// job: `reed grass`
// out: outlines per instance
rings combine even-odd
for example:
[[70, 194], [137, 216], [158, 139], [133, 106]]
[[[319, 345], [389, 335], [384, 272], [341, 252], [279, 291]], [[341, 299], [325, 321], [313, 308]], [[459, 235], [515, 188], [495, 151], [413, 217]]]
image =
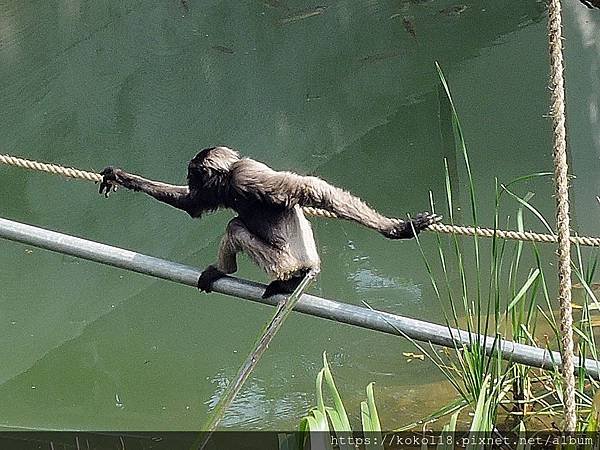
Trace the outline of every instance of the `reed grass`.
[[[437, 234], [437, 271], [433, 271], [434, 263], [416, 238], [433, 289], [448, 327], [459, 327], [461, 318], [466, 321], [466, 328], [470, 338], [468, 343], [441, 353], [432, 346], [426, 354], [456, 390], [460, 398], [423, 419], [432, 421], [449, 414], [456, 414], [468, 408], [479, 418], [485, 419], [481, 424], [500, 424], [511, 431], [520, 430], [538, 421], [548, 426], [547, 416], [558, 418], [562, 416], [562, 376], [556, 371], [545, 372], [508, 361], [502, 361], [499, 348], [494, 355], [485, 355], [486, 339], [498, 341], [500, 337], [522, 343], [555, 349], [560, 348], [559, 329], [550, 295], [542, 257], [535, 243], [507, 242], [494, 236], [489, 249], [489, 269], [482, 266], [482, 247], [475, 235], [470, 242], [451, 235], [450, 252], [445, 239]], [[591, 286], [598, 260], [597, 250], [589, 250], [586, 259], [581, 248], [577, 247], [577, 259], [572, 266], [584, 292], [581, 316], [575, 325], [578, 352], [581, 359], [588, 357], [598, 360], [595, 341], [593, 312], [600, 308]], [[529, 214], [552, 233], [552, 227], [531, 202], [533, 192], [520, 196], [512, 190], [522, 183], [536, 178], [550, 176], [550, 172], [540, 172], [517, 178], [506, 184], [495, 183], [496, 191], [493, 220], [495, 229], [499, 228], [501, 203], [505, 197], [516, 202], [515, 224], [520, 231], [524, 230], [524, 213]], [[439, 66], [437, 67], [441, 83], [448, 99], [457, 155], [462, 154], [467, 174], [471, 217], [475, 225], [479, 221], [475, 190], [464, 136], [448, 84]], [[579, 416], [589, 418], [581, 423], [578, 429], [583, 430], [589, 423], [593, 400], [599, 384], [587, 376], [582, 367], [577, 375]], [[447, 163], [445, 163], [446, 206], [450, 222], [454, 223], [455, 202]], [[552, 334], [540, 342], [538, 330], [539, 324], [545, 324]], [[451, 282], [451, 261], [455, 262], [453, 268], [458, 273], [459, 285], [456, 289]], [[524, 255], [528, 251], [532, 262], [526, 262]], [[465, 262], [473, 259], [475, 264], [470, 266]], [[486, 399], [485, 405], [480, 402], [482, 396]], [[433, 211], [436, 206], [431, 195]], [[424, 345], [415, 343], [420, 350]]]
[[[487, 340], [492, 339], [494, 347], [500, 338], [554, 350], [560, 348], [560, 332], [543, 256], [535, 243], [508, 242], [494, 236], [490, 244], [480, 245], [478, 237], [464, 238], [454, 235], [441, 237], [438, 233], [436, 237], [437, 249], [434, 256], [427, 255], [417, 235], [417, 241], [427, 274], [448, 328], [466, 328], [469, 338], [466, 344], [456, 343], [453, 348], [440, 350], [434, 346], [411, 341], [437, 367], [456, 391], [457, 398], [426, 416], [395, 430], [402, 431], [449, 420], [442, 428], [442, 433], [452, 433], [459, 429], [488, 436], [511, 432], [522, 436], [526, 432], [560, 427], [563, 413], [562, 376], [558, 369], [546, 371], [503, 360], [500, 347], [490, 355], [485, 352]], [[577, 246], [572, 270], [579, 282], [581, 297], [574, 327], [579, 358], [598, 359], [594, 328], [600, 325], [600, 304], [591, 285], [598, 266], [598, 251], [594, 249], [583, 250]], [[324, 366], [317, 378], [317, 406], [302, 420], [300, 429], [308, 432], [317, 430], [335, 433], [349, 432], [350, 424], [324, 354]], [[515, 192], [524, 183], [537, 178], [551, 176], [551, 172], [539, 172], [519, 177], [503, 185], [496, 180], [493, 216], [494, 229], [500, 229], [500, 209], [508, 199], [515, 210], [514, 220], [518, 230], [523, 231], [526, 213], [552, 234], [552, 227], [532, 202], [534, 193], [519, 195]], [[600, 384], [586, 374], [582, 364], [576, 376], [577, 384], [578, 431], [593, 434], [599, 430]], [[479, 222], [476, 195], [465, 139], [449, 86], [440, 67], [436, 64], [442, 87], [448, 100], [456, 152], [463, 157], [468, 180], [470, 214], [475, 227]], [[361, 403], [362, 432], [381, 431], [373, 394], [373, 384], [367, 386], [367, 400]], [[448, 165], [445, 160], [445, 205], [450, 223], [454, 224], [456, 207]], [[323, 394], [323, 379], [335, 406], [325, 406]], [[432, 212], [436, 210], [434, 199], [430, 194]], [[489, 267], [482, 264], [486, 250]], [[451, 448], [442, 442], [437, 449]], [[517, 449], [530, 448], [521, 442]], [[454, 275], [458, 276], [457, 286], [453, 283]], [[483, 448], [473, 444], [467, 448]], [[400, 336], [407, 337], [398, 330]]]

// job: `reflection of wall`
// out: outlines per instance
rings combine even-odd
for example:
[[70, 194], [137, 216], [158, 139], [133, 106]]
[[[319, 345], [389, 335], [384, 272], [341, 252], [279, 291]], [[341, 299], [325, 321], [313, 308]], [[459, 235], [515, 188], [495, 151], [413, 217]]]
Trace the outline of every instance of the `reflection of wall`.
[[401, 105], [378, 125], [367, 131], [315, 170], [315, 174], [322, 176], [335, 183], [348, 188], [365, 199], [370, 199], [370, 203], [389, 214], [401, 216], [408, 212], [413, 213], [430, 208], [428, 193], [431, 189], [438, 198], [444, 195], [444, 178], [443, 159], [448, 149], [442, 146], [440, 127], [441, 123], [437, 120], [439, 105], [437, 91], [425, 94], [411, 103]]
[[[400, 24], [389, 18], [399, 8], [389, 3], [370, 10], [351, 1], [329, 5], [324, 14], [282, 26], [278, 20], [298, 12], [290, 8], [268, 7], [261, 3], [239, 4], [209, 3], [184, 15], [177, 1], [161, 4], [142, 0], [117, 3], [64, 1], [27, 5], [16, 2], [3, 17], [0, 29], [4, 44], [0, 50], [0, 59], [9, 63], [0, 69], [6, 83], [1, 89], [10, 121], [3, 123], [11, 132], [0, 137], [8, 149], [32, 148], [46, 159], [67, 158], [74, 164], [88, 166], [97, 164], [99, 150], [109, 159], [118, 157], [137, 164], [142, 171], [163, 162], [169, 175], [178, 176], [177, 163], [205, 143], [229, 143], [246, 149], [255, 156], [294, 165], [311, 158], [309, 149], [318, 146], [331, 150], [371, 128], [404, 98], [431, 90], [437, 82], [432, 60], [436, 59], [448, 66], [478, 54], [502, 35], [541, 17], [537, 2], [521, 2], [506, 9], [508, 2], [498, 1], [484, 7], [475, 1], [462, 16], [445, 17], [436, 5], [414, 5], [406, 12], [415, 16], [421, 44], [418, 48]], [[336, 137], [323, 131], [323, 124], [339, 124]], [[231, 47], [233, 55], [216, 50], [219, 45]], [[320, 97], [318, 107], [307, 103], [311, 96]]]
[[576, 2], [568, 2], [565, 14], [569, 32], [565, 41], [566, 65], [567, 123], [568, 141], [572, 164], [571, 171], [577, 178], [572, 182], [571, 203], [576, 220], [575, 227], [581, 234], [600, 235], [600, 205], [595, 197], [600, 194], [600, 17], [597, 11], [588, 9]]
[[[437, 91], [433, 91], [400, 106], [380, 123], [319, 165], [313, 173], [357, 195], [381, 212], [389, 216], [401, 217], [430, 209], [428, 191], [432, 191], [442, 206], [445, 188], [443, 163], [444, 155], [454, 151], [443, 144], [442, 136], [450, 131], [440, 129], [448, 124], [438, 120], [439, 103]], [[318, 238], [322, 250], [324, 262], [320, 282], [325, 294], [352, 302], [367, 297], [377, 306], [390, 310], [418, 316], [425, 310], [431, 314], [430, 307], [434, 301], [428, 290], [428, 284], [423, 272], [418, 249], [414, 242], [386, 240], [377, 233], [344, 221], [325, 221], [314, 219]], [[423, 239], [425, 246], [433, 244], [432, 235]]]
[[[83, 2], [67, 0], [28, 2], [8, 0], [0, 16], [0, 151], [97, 170], [110, 162], [149, 176], [177, 182], [184, 180], [184, 163], [200, 146], [221, 143], [239, 147], [244, 153], [282, 168], [314, 172], [359, 194], [386, 213], [399, 215], [428, 208], [428, 189], [443, 200], [443, 157], [455, 158], [448, 141], [448, 117], [438, 117], [437, 76], [432, 62], [437, 59], [456, 83], [472, 68], [475, 77], [482, 76], [476, 60], [501, 53], [499, 44], [514, 32], [542, 41], [546, 34], [528, 25], [543, 18], [539, 1], [464, 1], [470, 7], [458, 17], [442, 16], [437, 1], [414, 5], [407, 2], [330, 2], [324, 14], [282, 25], [279, 20], [299, 12], [281, 6], [269, 7], [260, 2], [190, 2], [190, 13], [183, 12], [179, 1], [134, 0]], [[198, 424], [197, 416], [187, 416], [183, 397], [202, 386], [209, 392], [193, 400], [200, 404], [215, 389], [201, 382], [221, 364], [232, 374], [237, 360], [221, 348], [251, 342], [256, 326], [248, 317], [263, 320], [255, 307], [221, 298], [199, 297], [174, 285], [148, 280], [82, 262], [79, 266], [41, 250], [28, 257], [21, 247], [11, 243], [10, 251], [0, 254], [4, 295], [0, 300], [15, 320], [9, 346], [4, 347], [4, 378], [15, 366], [26, 372], [0, 389], [6, 407], [21, 404], [12, 419], [32, 418], [28, 408], [38, 400], [30, 390], [34, 379], [44, 378], [53, 395], [37, 391], [47, 401], [37, 410], [40, 416], [58, 421], [69, 411], [73, 393], [83, 404], [56, 427], [95, 420], [94, 382], [105, 412], [122, 424], [121, 413], [131, 414], [132, 400], [114, 389], [118, 379], [146, 402], [135, 424]], [[120, 192], [108, 201], [97, 198], [92, 187], [35, 174], [1, 169], [2, 214], [180, 261], [190, 252], [210, 246], [186, 262], [202, 265], [212, 261], [228, 212], [198, 223], [137, 195]], [[356, 303], [364, 296], [401, 313], [434, 318], [436, 306], [414, 242], [391, 243], [374, 233], [342, 222], [315, 221], [321, 249], [328, 264], [319, 281], [326, 293]], [[348, 360], [364, 360], [365, 353], [382, 345], [383, 337], [363, 334], [366, 345], [354, 345], [358, 332], [329, 323], [313, 323], [315, 347], [305, 353], [318, 355], [328, 332], [337, 348], [343, 343]], [[481, 167], [491, 160], [498, 166], [517, 157], [479, 146]], [[178, 390], [181, 397], [166, 423], [154, 407]], [[418, 43], [391, 16], [399, 11], [415, 18]], [[174, 346], [160, 349], [160, 362], [149, 369], [144, 359], [156, 339]], [[511, 59], [504, 54], [503, 62], [484, 76], [504, 90], [502, 73]], [[371, 380], [363, 367], [351, 376], [354, 392]], [[463, 191], [464, 179], [460, 163], [450, 163], [452, 176]], [[474, 113], [467, 128], [470, 140], [484, 119]], [[461, 95], [464, 118], [480, 101]], [[303, 379], [297, 391], [312, 392], [315, 371]], [[296, 355], [302, 329], [286, 351], [276, 354]], [[489, 89], [467, 87], [466, 92], [476, 98]], [[74, 378], [78, 391], [58, 376], [63, 372]], [[543, 156], [531, 155], [528, 166], [537, 169]], [[528, 55], [517, 55], [524, 71], [530, 69]], [[84, 359], [97, 352], [105, 365]], [[126, 408], [114, 409], [117, 392]], [[227, 322], [238, 314], [245, 324]], [[367, 364], [387, 365], [373, 356]], [[501, 109], [498, 123], [510, 114]], [[61, 397], [65, 410], [55, 408]], [[212, 359], [203, 365], [204, 352]], [[416, 372], [406, 369], [406, 379]]]

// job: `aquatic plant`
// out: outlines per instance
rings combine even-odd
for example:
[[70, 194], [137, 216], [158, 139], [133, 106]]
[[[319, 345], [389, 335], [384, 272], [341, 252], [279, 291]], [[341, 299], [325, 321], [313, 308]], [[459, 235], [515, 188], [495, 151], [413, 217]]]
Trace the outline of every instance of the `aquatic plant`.
[[[485, 398], [489, 423], [499, 424], [500, 410], [504, 426], [513, 429], [537, 422], [536, 428], [561, 425], [547, 422], [548, 417], [560, 417], [563, 410], [562, 377], [559, 371], [543, 371], [502, 359], [501, 350], [494, 345], [503, 337], [521, 343], [553, 349], [560, 348], [560, 334], [540, 252], [535, 243], [509, 242], [494, 237], [490, 245], [489, 270], [481, 265], [482, 254], [477, 235], [469, 243], [452, 235], [449, 253], [447, 242], [437, 235], [438, 262], [433, 263], [417, 240], [434, 292], [438, 300], [448, 327], [466, 327], [469, 338], [468, 344], [456, 344], [452, 349], [441, 352], [431, 346], [414, 343], [439, 369], [459, 394], [459, 398], [425, 418], [402, 428], [406, 429], [470, 407], [475, 412], [482, 394]], [[590, 314], [591, 310], [600, 310], [600, 306], [590, 286], [597, 266], [597, 252], [590, 251], [586, 262], [581, 248], [577, 247], [577, 261], [573, 263], [573, 271], [579, 280], [582, 293], [581, 315], [575, 326], [580, 362], [589, 357], [598, 361], [593, 328], [596, 324]], [[551, 174], [542, 172], [524, 176], [503, 185], [496, 180], [494, 218], [494, 229], [499, 229], [499, 215], [501, 200], [505, 195], [517, 202], [516, 225], [519, 231], [524, 230], [523, 219], [524, 211], [528, 211], [552, 232], [551, 227], [539, 211], [529, 202], [534, 195], [529, 192], [521, 197], [512, 191], [519, 183]], [[463, 156], [469, 183], [470, 206], [473, 223], [478, 224], [475, 189], [471, 174], [467, 149], [457, 113], [445, 78], [438, 65], [439, 76], [448, 101], [457, 152]], [[582, 367], [577, 375], [577, 406], [580, 410], [578, 430], [584, 430], [590, 423], [589, 416], [593, 413], [592, 402], [599, 386]], [[446, 204], [450, 223], [454, 224], [454, 210], [453, 188], [446, 162]], [[451, 283], [450, 266], [455, 267], [459, 278], [458, 288]], [[538, 328], [544, 324], [549, 331], [540, 344]], [[527, 264], [524, 259], [525, 248], [531, 250], [532, 263]], [[485, 350], [489, 340], [493, 340], [494, 354], [487, 354]], [[475, 260], [473, 265], [466, 264], [469, 259]], [[474, 265], [474, 273], [466, 269]], [[432, 211], [436, 207], [432, 199]]]
[[[355, 437], [347, 413], [336, 385], [325, 353], [323, 353], [323, 367], [317, 375], [316, 380], [316, 406], [300, 421], [298, 434], [291, 434], [285, 437], [280, 444], [280, 450], [304, 448], [307, 444], [311, 448], [317, 448], [325, 450], [332, 450], [336, 448], [343, 450], [348, 450], [356, 448], [350, 439]], [[364, 443], [365, 450], [374, 450], [381, 447], [383, 440], [379, 416], [375, 402], [372, 382], [366, 387], [366, 400], [362, 401], [360, 406], [361, 414], [361, 433], [370, 435], [369, 441]], [[331, 406], [327, 405], [325, 399], [326, 392], [331, 399]], [[325, 383], [325, 393], [323, 388]]]

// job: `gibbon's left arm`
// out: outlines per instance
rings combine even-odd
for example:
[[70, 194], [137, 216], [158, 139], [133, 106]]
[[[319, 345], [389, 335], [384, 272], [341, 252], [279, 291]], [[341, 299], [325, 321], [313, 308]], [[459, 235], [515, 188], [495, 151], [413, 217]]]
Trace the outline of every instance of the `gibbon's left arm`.
[[141, 191], [164, 203], [185, 211], [193, 217], [195, 209], [193, 199], [190, 190], [188, 186], [178, 186], [160, 182], [149, 180], [137, 175], [130, 174], [121, 169], [109, 166], [100, 173], [103, 177], [102, 181], [99, 188], [99, 193], [107, 195], [114, 189], [116, 185], [135, 191]]
[[423, 213], [408, 221], [385, 217], [370, 207], [359, 198], [316, 177], [310, 176], [302, 176], [289, 172], [278, 172], [261, 163], [248, 159], [242, 159], [232, 167], [232, 185], [241, 196], [250, 196], [257, 200], [277, 206], [290, 208], [296, 205], [313, 207], [327, 210], [333, 212], [340, 218], [353, 221], [375, 230], [391, 239], [404, 239], [414, 237], [413, 227], [416, 233], [441, 220], [438, 215], [427, 213]]

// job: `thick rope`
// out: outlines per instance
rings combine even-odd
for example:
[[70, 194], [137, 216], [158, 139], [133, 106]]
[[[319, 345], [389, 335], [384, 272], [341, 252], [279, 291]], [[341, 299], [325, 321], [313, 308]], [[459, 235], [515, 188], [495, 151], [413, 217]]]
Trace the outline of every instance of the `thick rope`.
[[550, 0], [549, 7], [548, 29], [551, 72], [551, 114], [553, 122], [553, 154], [555, 170], [555, 188], [558, 241], [558, 275], [559, 283], [558, 296], [560, 307], [560, 322], [562, 349], [562, 368], [564, 380], [564, 410], [565, 421], [564, 432], [575, 432], [577, 419], [575, 397], [574, 354], [571, 295], [571, 263], [569, 238], [570, 232], [568, 190], [568, 169], [566, 149], [565, 112], [562, 42], [561, 5], [560, 0]]
[[89, 181], [98, 182], [102, 180], [102, 176], [96, 173], [65, 167], [59, 165], [43, 163], [39, 162], [7, 155], [0, 155], [0, 163], [11, 166], [26, 168], [31, 170], [45, 172], [59, 175], [70, 178], [87, 180]]
[[[531, 232], [496, 230], [489, 228], [474, 227], [451, 225], [441, 223], [437, 223], [429, 226], [426, 230], [447, 234], [452, 234], [464, 236], [477, 236], [489, 238], [496, 237], [502, 239], [506, 239], [545, 243], [556, 243], [558, 240], [556, 235]], [[48, 164], [7, 155], [0, 154], [0, 164], [23, 168], [50, 173], [72, 178], [96, 182], [100, 182], [103, 178], [100, 174], [62, 166], [53, 164]], [[600, 247], [600, 237], [592, 237], [570, 236], [571, 243], [584, 246], [589, 246]], [[308, 215], [318, 217], [333, 218], [337, 218], [337, 215], [327, 210], [310, 207], [303, 207], [304, 212]]]
[[[558, 239], [556, 235], [531, 232], [525, 232], [509, 230], [501, 230], [488, 228], [452, 225], [437, 223], [429, 226], [426, 230], [447, 234], [453, 234], [465, 236], [477, 236], [489, 238], [495, 237], [502, 239], [507, 239], [523, 241], [546, 243], [557, 243]], [[600, 237], [592, 237], [570, 236], [570, 243], [585, 246], [600, 246]], [[310, 207], [303, 207], [304, 211], [307, 215], [331, 218], [337, 218], [335, 214], [329, 211]]]

